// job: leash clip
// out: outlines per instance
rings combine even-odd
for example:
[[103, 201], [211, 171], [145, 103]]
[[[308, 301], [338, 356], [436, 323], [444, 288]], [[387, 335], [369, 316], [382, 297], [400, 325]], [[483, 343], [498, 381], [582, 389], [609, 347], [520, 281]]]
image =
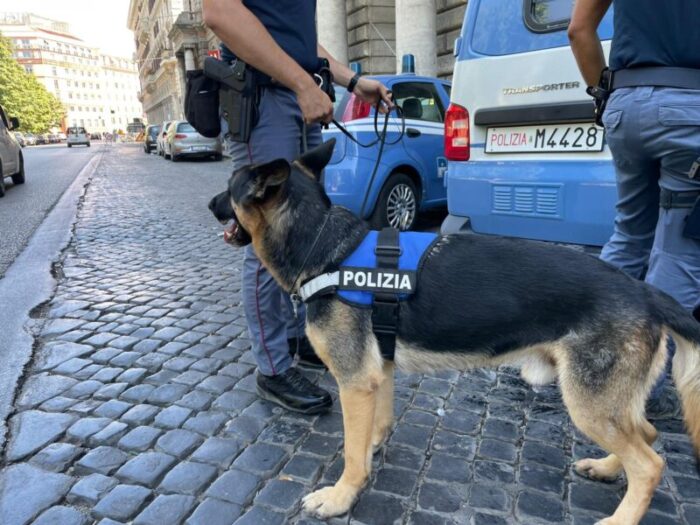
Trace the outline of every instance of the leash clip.
[[293, 315], [296, 321], [298, 318], [298, 309], [301, 301], [299, 295], [296, 293], [292, 293], [290, 297], [292, 303]]

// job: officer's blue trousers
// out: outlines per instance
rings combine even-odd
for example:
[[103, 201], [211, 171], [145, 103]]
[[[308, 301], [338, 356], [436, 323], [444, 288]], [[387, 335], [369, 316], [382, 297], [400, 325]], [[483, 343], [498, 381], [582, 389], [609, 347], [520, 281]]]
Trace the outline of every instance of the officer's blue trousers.
[[[689, 172], [694, 161], [700, 157], [700, 90], [685, 90], [672, 88], [639, 87], [618, 89], [610, 97], [603, 118], [607, 140], [613, 156], [617, 179], [618, 201], [613, 235], [602, 250], [601, 258], [636, 278], [641, 278], [672, 296], [684, 307], [691, 311], [700, 305], [700, 241], [682, 236], [685, 219], [691, 210], [687, 208], [664, 209], [659, 207], [659, 189], [663, 188], [673, 191], [700, 191], [700, 178], [690, 179]], [[663, 378], [652, 393], [652, 397], [658, 396], [663, 385]]]
[[[253, 248], [250, 244], [245, 249], [242, 277], [243, 304], [254, 356], [260, 372], [265, 375], [275, 375], [285, 372], [292, 364], [287, 339], [304, 335], [304, 309], [300, 306], [298, 318], [294, 318], [289, 297], [279, 286], [258, 259]], [[248, 143], [238, 143], [227, 140], [227, 146], [233, 161], [234, 169], [253, 163], [262, 163], [282, 158], [292, 161], [300, 155], [303, 146], [302, 133], [305, 128], [308, 149], [317, 146], [322, 142], [320, 126], [314, 125], [304, 128], [302, 115], [293, 92], [283, 88], [263, 88], [259, 106], [259, 120], [252, 132]], [[223, 133], [227, 130], [222, 121]]]

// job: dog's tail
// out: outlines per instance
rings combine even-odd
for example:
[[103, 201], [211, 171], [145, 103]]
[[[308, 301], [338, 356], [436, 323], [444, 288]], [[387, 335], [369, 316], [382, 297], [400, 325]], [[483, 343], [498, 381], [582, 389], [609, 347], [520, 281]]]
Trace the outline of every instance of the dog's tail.
[[700, 471], [700, 324], [673, 299], [669, 296], [659, 292], [656, 296], [656, 303], [659, 308], [658, 314], [662, 317], [664, 325], [669, 329], [676, 345], [676, 351], [673, 361], [673, 377], [680, 395], [683, 409], [684, 421], [694, 447]]

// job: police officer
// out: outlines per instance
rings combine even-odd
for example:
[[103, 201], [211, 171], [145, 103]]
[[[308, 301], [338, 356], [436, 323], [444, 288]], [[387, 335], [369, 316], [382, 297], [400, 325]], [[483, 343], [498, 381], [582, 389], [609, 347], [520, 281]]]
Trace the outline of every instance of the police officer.
[[[364, 101], [374, 104], [383, 101], [383, 112], [392, 104], [386, 86], [374, 80], [363, 78], [335, 60], [316, 40], [316, 0], [203, 0], [204, 21], [222, 41], [222, 59], [229, 61], [238, 57], [256, 70], [260, 90], [257, 122], [247, 143], [227, 142], [235, 167], [282, 158], [292, 161], [298, 157], [304, 146], [310, 149], [322, 143], [320, 124], [331, 122], [334, 108], [329, 96], [320, 89], [312, 75], [318, 71], [321, 57], [328, 59], [336, 83], [344, 86]], [[245, 252], [242, 279], [243, 303], [253, 351], [258, 366], [257, 389], [261, 396], [288, 409], [310, 414], [328, 410], [332, 402], [329, 393], [311, 383], [294, 367], [290, 347], [295, 350], [299, 339], [303, 359], [312, 360], [315, 356], [303, 334], [303, 311], [298, 319], [293, 318], [290, 300], [259, 261], [252, 247], [248, 246]]]
[[[596, 30], [612, 2], [614, 6], [614, 33], [610, 55], [611, 82], [603, 86], [610, 94], [602, 118], [617, 174], [618, 203], [613, 235], [602, 250], [601, 258], [636, 278], [641, 278], [669, 294], [691, 312], [700, 306], [700, 241], [695, 222], [700, 211], [700, 126], [700, 4], [697, 0], [577, 0], [569, 28], [569, 38], [582, 75], [589, 86], [597, 86], [606, 61]], [[663, 377], [653, 390], [647, 409], [648, 416], [657, 417], [674, 413], [678, 410], [663, 392]]]

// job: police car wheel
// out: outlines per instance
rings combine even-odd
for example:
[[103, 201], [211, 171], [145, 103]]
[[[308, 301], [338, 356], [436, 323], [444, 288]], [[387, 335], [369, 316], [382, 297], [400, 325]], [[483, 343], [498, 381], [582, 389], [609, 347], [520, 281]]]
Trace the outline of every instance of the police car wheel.
[[390, 226], [403, 231], [410, 230], [415, 224], [418, 211], [418, 194], [414, 183], [408, 175], [398, 173], [391, 176], [380, 193], [378, 201], [371, 219], [372, 227], [379, 228]]

